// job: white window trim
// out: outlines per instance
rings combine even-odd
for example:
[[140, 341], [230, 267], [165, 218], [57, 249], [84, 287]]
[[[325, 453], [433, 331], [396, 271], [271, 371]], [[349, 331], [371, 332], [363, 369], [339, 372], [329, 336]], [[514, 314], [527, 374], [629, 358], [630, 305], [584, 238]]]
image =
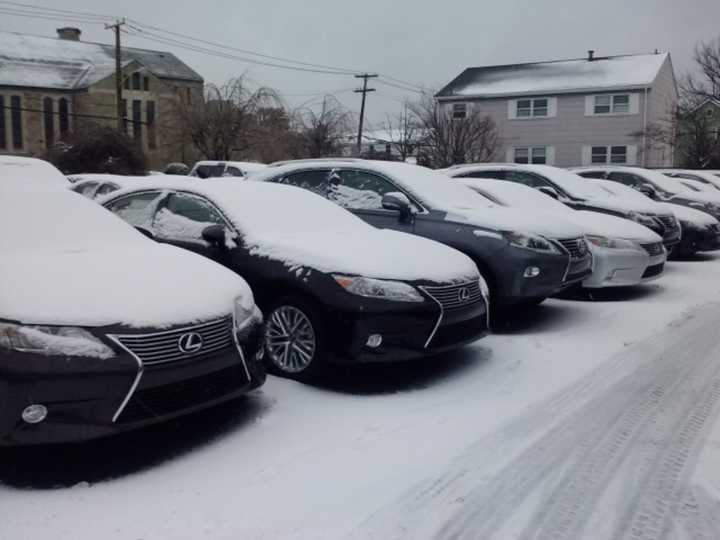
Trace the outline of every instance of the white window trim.
[[[557, 116], [557, 97], [536, 96], [531, 97], [526, 97], [508, 100], [508, 119], [513, 120], [521, 120], [525, 121], [530, 120], [542, 120], [555, 117]], [[526, 117], [519, 117], [517, 114], [517, 105], [519, 101], [526, 101], [531, 100], [531, 115]], [[543, 116], [533, 116], [535, 100], [539, 100], [542, 99], [547, 99], [547, 115]]]
[[[619, 92], [615, 93], [608, 93], [587, 95], [585, 98], [585, 116], [603, 117], [622, 116], [635, 115], [639, 114], [640, 104], [640, 94], [636, 92]], [[610, 112], [606, 113], [595, 113], [595, 99], [600, 96], [610, 96]], [[628, 112], [613, 112], [614, 98], [617, 96], [629, 96]]]
[[[617, 144], [612, 144], [608, 145], [604, 144], [590, 144], [582, 146], [581, 162], [583, 166], [604, 165], [637, 165], [637, 145]], [[626, 163], [611, 163], [611, 149], [616, 146], [622, 146], [626, 148]], [[592, 147], [603, 147], [606, 151], [606, 161], [603, 163], [592, 163]]]
[[533, 149], [544, 148], [545, 150], [545, 165], [554, 165], [555, 161], [555, 147], [547, 145], [517, 145], [519, 146], [508, 147], [506, 154], [506, 161], [509, 163], [515, 163], [515, 158], [516, 150], [521, 149], [528, 149], [529, 160], [528, 164], [532, 164], [532, 153]]
[[[471, 110], [471, 106], [469, 102], [461, 101], [450, 102], [449, 111], [451, 120], [467, 119], [470, 115]], [[456, 105], [465, 105], [465, 116], [461, 118], [457, 118], [454, 116], [455, 112], [454, 110]]]

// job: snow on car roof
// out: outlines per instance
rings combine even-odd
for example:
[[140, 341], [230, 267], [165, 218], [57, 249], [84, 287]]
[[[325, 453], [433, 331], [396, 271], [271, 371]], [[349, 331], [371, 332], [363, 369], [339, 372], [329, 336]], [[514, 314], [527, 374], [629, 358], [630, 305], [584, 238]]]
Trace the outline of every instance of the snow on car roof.
[[376, 229], [348, 211], [314, 193], [298, 187], [260, 182], [239, 182], [230, 179], [190, 180], [169, 180], [162, 178], [114, 192], [99, 202], [103, 204], [130, 193], [151, 189], [184, 191], [206, 197], [213, 202], [243, 235], [243, 241], [255, 254], [282, 261], [288, 266], [299, 270], [306, 266], [329, 272], [343, 272], [390, 279], [424, 279], [442, 282], [475, 279], [478, 271], [472, 260], [463, 254], [442, 244], [420, 237], [394, 231]]
[[50, 163], [41, 159], [16, 156], [0, 155], [0, 181], [7, 179], [13, 179], [39, 181], [46, 185], [55, 185], [63, 187], [69, 185], [69, 180], [55, 167]]
[[541, 95], [545, 93], [560, 93], [608, 89], [633, 89], [647, 87], [653, 83], [663, 64], [670, 58], [668, 53], [596, 57], [591, 61], [586, 58], [519, 64], [475, 67], [466, 69], [436, 95], [441, 98], [462, 97], [484, 97], [518, 95]]

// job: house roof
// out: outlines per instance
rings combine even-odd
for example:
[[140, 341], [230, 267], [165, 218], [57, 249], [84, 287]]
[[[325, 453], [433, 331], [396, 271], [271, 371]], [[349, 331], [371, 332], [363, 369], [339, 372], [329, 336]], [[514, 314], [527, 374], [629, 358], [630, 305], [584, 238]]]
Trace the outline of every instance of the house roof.
[[563, 60], [532, 63], [491, 66], [468, 68], [435, 95], [439, 98], [497, 97], [550, 93], [566, 93], [603, 90], [645, 88], [652, 85], [665, 61], [669, 58], [669, 53], [614, 56]]
[[[12, 86], [67, 90], [85, 88], [113, 74], [115, 69], [114, 46], [105, 44], [69, 40], [16, 33], [0, 32], [0, 86]], [[122, 65], [137, 61], [158, 78], [203, 82], [202, 77], [171, 53], [127, 47], [122, 47]]]

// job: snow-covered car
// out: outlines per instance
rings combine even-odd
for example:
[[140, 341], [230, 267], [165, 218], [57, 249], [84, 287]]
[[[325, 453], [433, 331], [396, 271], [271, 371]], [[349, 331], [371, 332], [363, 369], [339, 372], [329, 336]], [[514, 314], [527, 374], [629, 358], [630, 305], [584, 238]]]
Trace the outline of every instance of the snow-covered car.
[[0, 181], [8, 179], [22, 178], [27, 181], [38, 182], [46, 186], [56, 186], [67, 187], [70, 181], [53, 165], [47, 161], [35, 158], [5, 155], [0, 155]]
[[635, 201], [627, 201], [614, 197], [608, 197], [607, 193], [586, 182], [575, 174], [567, 170], [545, 165], [503, 163], [499, 164], [486, 164], [457, 165], [441, 172], [453, 178], [489, 178], [507, 181], [525, 185], [537, 189], [574, 209], [592, 211], [629, 219], [647, 227], [662, 236], [665, 247], [669, 250], [680, 240], [680, 228], [672, 213], [659, 209], [656, 205]]
[[471, 342], [486, 334], [488, 313], [484, 284], [473, 261], [461, 253], [436, 242], [403, 233], [374, 229], [352, 214], [314, 194], [293, 187], [220, 179], [209, 183], [193, 180], [159, 181], [115, 192], [101, 202], [106, 208], [161, 242], [178, 245], [217, 261], [240, 273], [251, 285], [266, 318], [266, 358], [268, 367], [279, 374], [300, 379], [313, 376], [327, 362], [375, 362], [403, 360], [426, 356]]
[[311, 160], [280, 163], [254, 175], [251, 180], [293, 185], [312, 191], [351, 211], [370, 224], [382, 229], [392, 229], [433, 239], [459, 250], [473, 259], [489, 284], [493, 306], [501, 310], [516, 305], [537, 304], [552, 295], [587, 278], [591, 272], [592, 260], [581, 229], [565, 220], [547, 217], [542, 218], [492, 203], [465, 186], [447, 181], [447, 177], [426, 168], [410, 164], [344, 158]]
[[[720, 222], [708, 213], [690, 207], [669, 203], [657, 203], [672, 211], [682, 226], [682, 239], [673, 249], [672, 256], [686, 256], [705, 251], [714, 251], [720, 249]], [[627, 200], [650, 200], [645, 195], [634, 189], [625, 185], [607, 180], [593, 179], [593, 183], [612, 194]]]
[[107, 195], [124, 187], [131, 186], [139, 181], [148, 181], [148, 176], [130, 176], [107, 174], [102, 174], [86, 173], [84, 174], [75, 174], [70, 177], [72, 183], [68, 186], [71, 190], [91, 199], [99, 198]]
[[649, 229], [633, 221], [600, 213], [581, 210], [574, 210], [554, 199], [530, 187], [500, 180], [484, 179], [468, 179], [459, 181], [496, 203], [536, 213], [562, 217], [576, 224], [583, 229], [593, 256], [593, 274], [582, 283], [583, 287], [592, 288], [635, 285], [645, 281], [656, 279], [662, 275], [667, 255], [660, 236]]
[[265, 374], [261, 359], [262, 319], [246, 281], [223, 267], [187, 251], [153, 242], [98, 205], [66, 189], [42, 188], [22, 179], [0, 184], [0, 423], [0, 446], [68, 442], [96, 438], [156, 423], [233, 399], [264, 382]]
[[244, 178], [252, 174], [265, 168], [265, 164], [254, 162], [232, 161], [216, 161], [204, 160], [196, 163], [189, 172], [189, 176], [201, 178], [230, 177], [240, 177]]
[[668, 176], [679, 179], [686, 179], [693, 180], [720, 190], [720, 176], [711, 171], [705, 170], [672, 169], [671, 169], [662, 169], [659, 171]]
[[669, 177], [659, 171], [635, 167], [613, 166], [592, 166], [573, 169], [579, 176], [587, 178], [604, 179], [622, 184], [641, 192], [656, 201], [677, 204], [705, 212], [720, 220], [720, 192], [716, 195], [697, 191], [683, 183], [678, 179]]

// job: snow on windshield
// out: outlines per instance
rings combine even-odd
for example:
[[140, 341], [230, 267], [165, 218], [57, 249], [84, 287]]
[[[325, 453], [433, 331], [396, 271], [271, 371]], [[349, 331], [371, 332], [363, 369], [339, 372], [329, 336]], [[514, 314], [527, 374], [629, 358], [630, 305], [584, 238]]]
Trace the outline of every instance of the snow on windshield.
[[406, 189], [422, 201], [426, 202], [433, 207], [449, 207], [457, 209], [476, 209], [481, 206], [490, 208], [498, 206], [467, 187], [453, 181], [443, 174], [420, 166], [401, 163], [383, 162], [376, 165], [378, 169], [390, 176]]
[[574, 173], [567, 170], [549, 166], [530, 165], [523, 167], [529, 170], [534, 170], [539, 174], [545, 176], [558, 185], [563, 190], [573, 197], [585, 199], [607, 198], [607, 193], [590, 182], [586, 179]]
[[600, 179], [587, 179], [610, 195], [624, 198], [625, 199], [646, 203], [653, 201], [646, 196], [632, 188], [616, 182]]
[[504, 181], [486, 179], [480, 180], [471, 180], [456, 180], [473, 189], [486, 193], [492, 198], [507, 206], [525, 208], [532, 210], [536, 210], [561, 214], [568, 214], [574, 212], [570, 208], [549, 196], [533, 188], [522, 185]]
[[128, 225], [93, 202], [78, 194], [64, 189], [41, 189], [36, 186], [19, 186], [0, 183], [0, 251], [27, 251], [44, 250], [63, 251], [82, 250], [106, 247], [110, 244], [145, 242], [144, 237]]
[[693, 190], [686, 186], [676, 179], [667, 176], [659, 172], [645, 169], [634, 169], [628, 172], [634, 172], [662, 190], [672, 194], [686, 194], [693, 193]]

